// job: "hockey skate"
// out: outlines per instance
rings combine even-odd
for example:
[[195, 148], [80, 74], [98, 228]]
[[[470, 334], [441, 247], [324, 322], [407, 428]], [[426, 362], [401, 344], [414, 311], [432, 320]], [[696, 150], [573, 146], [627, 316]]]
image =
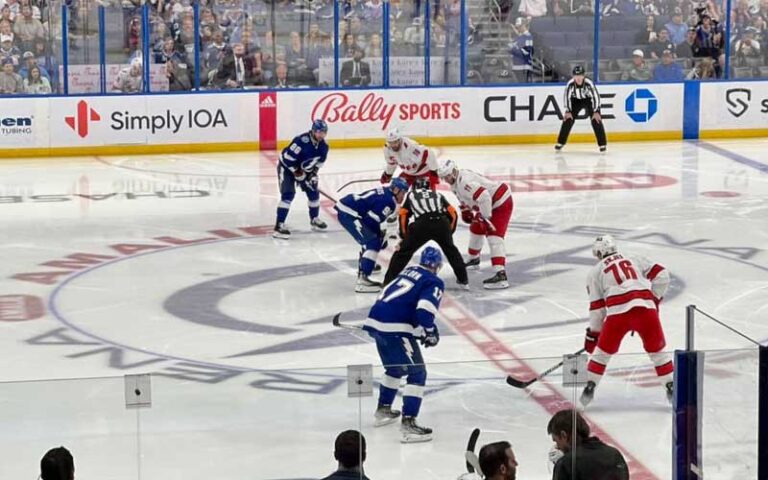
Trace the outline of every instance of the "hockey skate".
[[509, 287], [509, 285], [506, 273], [504, 270], [501, 270], [496, 272], [494, 276], [483, 281], [483, 287], [486, 289], [505, 289]]
[[377, 263], [374, 267], [373, 271], [374, 273], [381, 272], [382, 270], [382, 266], [378, 264]]
[[360, 293], [376, 293], [380, 291], [382, 287], [382, 284], [371, 279], [367, 276], [361, 273], [358, 277], [356, 286], [355, 288], [355, 292]]
[[327, 224], [318, 217], [317, 217], [310, 219], [310, 224], [313, 231], [322, 231], [327, 229]]
[[464, 283], [457, 281], [457, 285], [459, 288], [460, 289], [465, 291], [469, 291], [470, 289], [469, 283]]
[[606, 152], [607, 147], [606, 145], [602, 145], [600, 146], [599, 147], [599, 151], [602, 153]]
[[395, 422], [399, 417], [400, 419], [401, 412], [397, 410], [393, 410], [390, 405], [379, 405], [375, 413], [375, 418], [374, 427], [378, 427], [390, 424]]
[[554, 148], [555, 148], [556, 151], [561, 151], [563, 149], [564, 145], [559, 143], [557, 143]]
[[465, 267], [468, 268], [472, 268], [476, 269], [480, 267], [480, 257], [478, 256], [479, 257], [475, 257], [468, 259], [465, 263]]
[[673, 383], [672, 381], [665, 383], [665, 389], [666, 397], [669, 403], [672, 404], [674, 403], [674, 388]]
[[273, 232], [272, 237], [280, 239], [290, 239], [291, 232], [281, 223], [276, 223]]
[[592, 401], [594, 396], [594, 391], [597, 385], [592, 381], [588, 381], [586, 386], [583, 391], [580, 398], [580, 403], [585, 407]]
[[414, 443], [431, 441], [433, 437], [432, 436], [432, 428], [423, 427], [418, 425], [415, 417], [408, 417], [404, 416], [400, 427], [401, 433], [401, 443]]

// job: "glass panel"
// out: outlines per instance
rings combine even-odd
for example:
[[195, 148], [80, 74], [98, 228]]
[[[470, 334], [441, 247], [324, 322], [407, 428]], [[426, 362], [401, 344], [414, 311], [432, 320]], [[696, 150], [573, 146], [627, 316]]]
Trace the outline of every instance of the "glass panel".
[[137, 410], [126, 410], [123, 377], [94, 379], [37, 381], [0, 384], [0, 421], [5, 426], [0, 431], [0, 445], [7, 460], [0, 465], [0, 478], [36, 479], [40, 473], [39, 467], [41, 459], [49, 449], [64, 446], [73, 456], [77, 478], [130, 479], [139, 476], [138, 453]]
[[382, 0], [373, 0], [365, 2], [353, 1], [340, 5], [340, 14], [339, 35], [341, 39], [339, 55], [339, 82], [341, 87], [375, 87], [383, 85], [383, 65], [382, 61], [383, 51], [383, 22], [384, 4]]
[[193, 7], [187, 4], [177, 3], [179, 8], [171, 8], [161, 11], [162, 1], [154, 5], [150, 4], [149, 11], [149, 45], [151, 61], [150, 66], [150, 91], [184, 91], [191, 90], [194, 85], [195, 59], [195, 46], [194, 15]]
[[61, 63], [61, 10], [59, 5], [30, 6], [28, 2], [21, 2], [25, 5], [13, 4], [16, 8], [12, 10], [10, 4], [4, 5], [0, 12], [0, 60], [7, 62], [8, 66], [2, 65], [5, 71], [0, 94], [44, 94], [55, 93], [60, 84], [57, 72], [58, 67]]
[[[289, 88], [315, 86], [316, 82], [313, 71], [308, 66], [310, 35], [310, 25], [316, 24], [314, 7], [305, 3], [281, 2], [276, 2], [271, 20], [274, 24], [275, 39], [273, 43], [271, 38], [266, 40], [265, 44], [269, 58], [268, 65], [265, 69], [265, 74], [268, 79], [266, 85], [276, 88]], [[315, 28], [318, 33], [312, 33], [319, 36], [319, 24]], [[267, 31], [267, 35], [271, 36], [271, 31]]]
[[425, 69], [424, 65], [425, 45], [425, 30], [424, 25], [427, 0], [410, 2], [402, 0], [390, 2], [389, 81], [391, 86], [423, 86], [425, 82]]
[[[590, 0], [576, 0], [569, 2], [559, 1], [551, 4], [556, 16], [544, 15], [546, 9], [544, 2], [524, 1], [520, 6], [519, 17], [515, 19], [513, 34], [515, 40], [511, 47], [513, 53], [512, 62], [516, 68], [514, 79], [521, 81], [566, 81], [570, 79], [573, 66], [580, 65], [585, 68], [587, 76], [592, 76], [593, 68], [594, 27], [593, 4]], [[507, 83], [499, 78], [507, 66], [503, 57], [497, 57], [494, 65], [486, 65], [488, 83]], [[529, 29], [533, 37], [532, 44], [533, 54], [532, 65], [533, 71], [518, 69], [527, 64], [525, 47], [530, 41], [525, 35]]]
[[431, 27], [430, 66], [430, 85], [458, 85], [460, 81], [460, 39], [461, 17], [461, 0], [449, 0], [444, 2], [434, 2]]
[[732, 68], [731, 78], [768, 78], [768, 59], [766, 51], [768, 46], [768, 31], [766, 31], [766, 23], [768, 19], [768, 2], [750, 2], [746, 0], [734, 0], [731, 4], [733, 8], [731, 15], [730, 37], [732, 41], [730, 48], [730, 64]]
[[[107, 32], [104, 36], [106, 53], [106, 92], [139, 93], [144, 91], [143, 78], [143, 42], [142, 9], [139, 0], [131, 0], [105, 7], [105, 27]], [[153, 79], [157, 79], [161, 66], [150, 62], [150, 71]], [[98, 55], [94, 62], [98, 65]], [[70, 66], [70, 77], [73, 70]]]

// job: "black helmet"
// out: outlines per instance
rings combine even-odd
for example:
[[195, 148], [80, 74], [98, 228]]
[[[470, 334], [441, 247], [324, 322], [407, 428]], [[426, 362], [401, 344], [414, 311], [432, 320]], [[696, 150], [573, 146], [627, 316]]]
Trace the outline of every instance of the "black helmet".
[[574, 75], [584, 75], [585, 73], [584, 67], [581, 65], [578, 65], [574, 66], [572, 73]]

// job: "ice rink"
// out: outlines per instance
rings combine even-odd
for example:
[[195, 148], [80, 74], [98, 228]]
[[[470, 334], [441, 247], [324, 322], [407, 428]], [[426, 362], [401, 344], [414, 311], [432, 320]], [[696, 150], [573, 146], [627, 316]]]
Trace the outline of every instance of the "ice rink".
[[[0, 452], [0, 479], [32, 479], [37, 475], [40, 456], [49, 448], [64, 444], [74, 453], [77, 479], [319, 479], [334, 470], [333, 439], [343, 429], [358, 428], [368, 437], [367, 475], [372, 479], [454, 479], [464, 471], [463, 451], [471, 429], [481, 428], [480, 444], [503, 439], [511, 441], [519, 462], [518, 480], [549, 479], [547, 424], [552, 413], [572, 402], [581, 391], [562, 387], [559, 373], [522, 391], [504, 384], [507, 371], [528, 378], [582, 347], [588, 307], [585, 285], [592, 239], [601, 232], [614, 234], [621, 250], [650, 257], [670, 269], [674, 282], [660, 309], [670, 351], [684, 346], [685, 306], [691, 303], [761, 342], [768, 338], [768, 140], [610, 144], [606, 155], [591, 144], [573, 144], [557, 155], [550, 146], [444, 147], [438, 155], [511, 185], [515, 208], [506, 241], [509, 290], [483, 291], [481, 281], [493, 273], [487, 255], [479, 272], [470, 272], [470, 292], [459, 291], [449, 266], [440, 271], [448, 286], [439, 317], [441, 344], [424, 352], [430, 376], [419, 422], [436, 430], [433, 443], [401, 445], [396, 425], [373, 429], [375, 398], [347, 399], [346, 365], [379, 363], [375, 347], [364, 334], [334, 328], [329, 320], [338, 311], [352, 325], [363, 320], [376, 295], [354, 293], [358, 247], [336, 221], [331, 201], [323, 200], [321, 215], [329, 224], [328, 232], [310, 232], [305, 198], [299, 191], [287, 222], [294, 234], [288, 242], [271, 238], [278, 195], [274, 153], [129, 156], [6, 160], [0, 163], [3, 229], [0, 304]], [[705, 350], [704, 472], [716, 480], [756, 478], [757, 353], [749, 342], [698, 316], [695, 346]], [[627, 337], [586, 413], [598, 436], [621, 449], [631, 464], [632, 480], [671, 478], [672, 412], [637, 337]], [[378, 182], [359, 183], [337, 194], [337, 188], [350, 180], [379, 178], [384, 163], [380, 149], [332, 150], [320, 176], [321, 189], [336, 197], [374, 187]], [[126, 410], [122, 375], [153, 371], [151, 409]], [[462, 224], [454, 237], [465, 254], [468, 231]]]

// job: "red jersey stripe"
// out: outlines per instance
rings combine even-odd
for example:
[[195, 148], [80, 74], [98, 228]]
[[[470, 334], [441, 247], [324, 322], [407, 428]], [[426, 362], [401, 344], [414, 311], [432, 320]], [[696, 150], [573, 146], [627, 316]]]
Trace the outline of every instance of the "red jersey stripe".
[[664, 267], [660, 265], [656, 264], [654, 264], [652, 268], [648, 271], [647, 278], [652, 281], [664, 270]]
[[601, 299], [600, 300], [594, 301], [590, 303], [590, 310], [596, 310], [604, 308], [606, 306], [605, 301], [606, 300]]
[[623, 294], [611, 296], [606, 299], [605, 303], [607, 307], [622, 305], [636, 299], [648, 300], [653, 301], [654, 299], [653, 293], [649, 290], [635, 290]]
[[476, 201], [482, 193], [486, 191], [484, 187], [480, 187], [474, 192], [473, 196], [473, 200]]

